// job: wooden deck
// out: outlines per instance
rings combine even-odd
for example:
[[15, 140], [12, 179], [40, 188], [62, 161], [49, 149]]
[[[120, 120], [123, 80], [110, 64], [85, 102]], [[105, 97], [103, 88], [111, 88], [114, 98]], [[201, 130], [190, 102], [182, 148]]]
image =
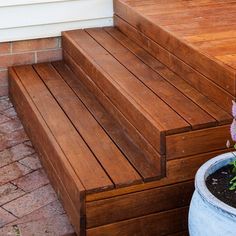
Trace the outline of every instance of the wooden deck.
[[139, 1], [117, 0], [115, 3], [115, 21], [116, 26], [148, 51], [193, 86], [216, 102], [224, 109], [230, 111], [231, 105], [230, 100], [234, 99], [235, 93], [235, 89], [236, 69], [235, 64], [236, 60], [235, 53], [235, 23], [236, 1], [181, 1], [163, 1], [159, 0], [147, 1]]
[[150, 235], [187, 235], [187, 215], [190, 198], [193, 191], [193, 178], [200, 165], [210, 158], [227, 151], [225, 147], [226, 140], [230, 138], [229, 127], [232, 120], [230, 113], [231, 101], [234, 97], [235, 73], [233, 68], [194, 47], [185, 39], [180, 40], [177, 34], [171, 33], [158, 21], [158, 17], [167, 23], [171, 12], [181, 19], [185, 19], [192, 14], [186, 12], [184, 16], [180, 14], [186, 6], [190, 9], [198, 7], [203, 8], [207, 6], [224, 7], [222, 2], [199, 1], [199, 5], [191, 1], [170, 1], [129, 1], [117, 0], [115, 6], [115, 18], [117, 27], [111, 28], [79, 30], [64, 32], [62, 42], [64, 61], [28, 66], [14, 67], [10, 69], [10, 87], [11, 97], [28, 133], [41, 156], [42, 161], [52, 182], [63, 202], [65, 207], [78, 234], [91, 236]]

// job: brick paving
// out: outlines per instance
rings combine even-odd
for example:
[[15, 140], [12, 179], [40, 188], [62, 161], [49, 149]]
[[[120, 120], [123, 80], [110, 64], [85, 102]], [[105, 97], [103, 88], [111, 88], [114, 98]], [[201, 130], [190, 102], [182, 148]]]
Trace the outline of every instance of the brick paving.
[[75, 236], [74, 231], [63, 208], [58, 199], [55, 192], [50, 184], [46, 174], [42, 167], [37, 154], [32, 146], [12, 105], [8, 97], [0, 97], [0, 236]]

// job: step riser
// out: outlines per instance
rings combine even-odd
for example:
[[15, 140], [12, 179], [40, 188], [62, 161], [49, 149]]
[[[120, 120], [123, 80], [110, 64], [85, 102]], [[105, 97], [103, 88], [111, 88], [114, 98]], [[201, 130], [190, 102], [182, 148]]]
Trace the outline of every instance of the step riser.
[[[87, 236], [118, 236], [122, 235], [126, 236], [137, 235], [145, 235], [150, 236], [163, 235], [171, 235], [175, 233], [180, 232], [187, 230], [188, 207], [183, 207], [185, 208], [180, 208], [169, 211], [147, 215], [141, 217], [119, 222], [90, 229], [87, 230]], [[182, 234], [179, 235], [183, 236]]]
[[[212, 60], [201, 55], [195, 55], [196, 51], [189, 48], [181, 49], [182, 45], [172, 44], [166, 39], [165, 41], [159, 37], [160, 32], [155, 32], [155, 27], [144, 20], [129, 8], [129, 14], [126, 13], [128, 8], [118, 1], [115, 1], [116, 3], [115, 11], [117, 15], [115, 15], [115, 26], [119, 28], [124, 33], [142, 47], [177, 74], [184, 79], [194, 87], [214, 101], [224, 109], [229, 112], [231, 108], [231, 102], [235, 97], [235, 72], [230, 68], [225, 69], [225, 66], [216, 63]], [[169, 44], [174, 45], [173, 49], [168, 47]], [[144, 30], [144, 26], [148, 28]], [[211, 86], [211, 90], [207, 89]]]
[[165, 135], [158, 130], [147, 118], [134, 107], [132, 103], [125, 98], [122, 93], [112, 86], [107, 79], [91, 62], [78, 48], [73, 45], [74, 44], [63, 35], [62, 45], [64, 50], [85, 72], [93, 81], [99, 89], [103, 91], [104, 95], [108, 97], [108, 98], [119, 110], [126, 118], [144, 137], [161, 155], [165, 154]]

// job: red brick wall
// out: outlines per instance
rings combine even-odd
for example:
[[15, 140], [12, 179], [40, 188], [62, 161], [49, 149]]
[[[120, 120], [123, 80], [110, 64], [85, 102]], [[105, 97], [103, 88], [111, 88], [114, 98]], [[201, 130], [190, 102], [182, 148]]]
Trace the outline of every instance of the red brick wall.
[[39, 39], [33, 40], [29, 40], [14, 42], [0, 43], [0, 96], [8, 95], [8, 89], [7, 68], [14, 65], [32, 64], [36, 63], [52, 61], [59, 60], [62, 58], [61, 45], [61, 41], [59, 36], [55, 38]]

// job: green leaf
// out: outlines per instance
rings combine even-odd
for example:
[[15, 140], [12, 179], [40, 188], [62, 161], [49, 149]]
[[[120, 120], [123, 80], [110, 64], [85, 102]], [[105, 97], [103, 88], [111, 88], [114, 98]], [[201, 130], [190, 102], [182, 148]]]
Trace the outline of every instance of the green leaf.
[[236, 175], [234, 178], [230, 180], [230, 184], [234, 183], [236, 180]]

